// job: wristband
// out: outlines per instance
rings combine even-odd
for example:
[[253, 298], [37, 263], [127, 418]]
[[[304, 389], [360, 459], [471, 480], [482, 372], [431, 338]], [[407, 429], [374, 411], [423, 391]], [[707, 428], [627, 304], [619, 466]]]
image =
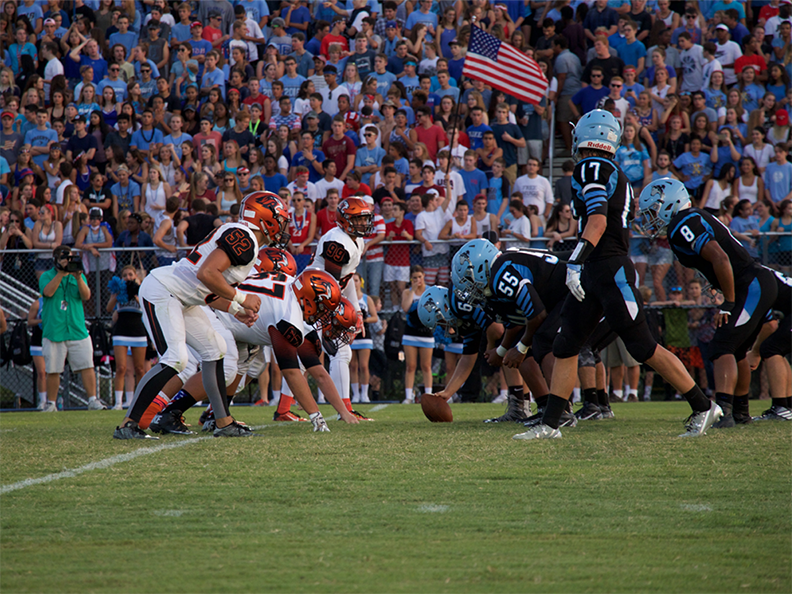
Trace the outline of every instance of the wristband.
[[231, 301], [229, 305], [228, 312], [229, 313], [235, 316], [236, 315], [241, 312], [245, 309], [238, 303], [234, 301]]
[[726, 301], [725, 301], [720, 305], [719, 312], [719, 313], [724, 314], [731, 314], [735, 304], [734, 302]]
[[596, 246], [595, 246], [586, 239], [580, 239], [568, 262], [569, 264], [578, 265], [582, 264], [590, 255], [594, 250]]
[[508, 352], [506, 348], [501, 345], [499, 345], [496, 350], [497, 355], [502, 358], [506, 355], [507, 351]]
[[235, 290], [235, 295], [232, 300], [234, 302], [241, 305], [244, 301], [245, 299], [245, 295], [238, 289]]
[[517, 343], [516, 347], [519, 352], [524, 355], [527, 353], [530, 347], [525, 345], [521, 341]]

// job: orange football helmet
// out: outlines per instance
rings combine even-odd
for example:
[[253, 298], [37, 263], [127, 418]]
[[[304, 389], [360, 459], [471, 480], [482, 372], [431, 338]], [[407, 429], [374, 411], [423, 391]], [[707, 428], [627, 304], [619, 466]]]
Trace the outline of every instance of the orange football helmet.
[[274, 273], [281, 272], [291, 277], [297, 276], [297, 265], [294, 256], [285, 250], [273, 247], [264, 247], [259, 251], [255, 265], [256, 272], [261, 273]]
[[262, 232], [265, 236], [265, 243], [270, 246], [284, 246], [288, 243], [290, 236], [287, 230], [289, 225], [290, 218], [287, 206], [279, 196], [273, 193], [265, 191], [260, 191], [249, 194], [240, 205], [240, 222], [255, 230]]
[[331, 342], [337, 349], [343, 346], [351, 343], [355, 336], [358, 316], [353, 304], [346, 298], [342, 296], [340, 303], [327, 327], [324, 330], [323, 335], [324, 339]]
[[338, 212], [337, 223], [345, 232], [351, 236], [360, 237], [365, 237], [373, 234], [373, 207], [361, 198], [349, 197], [339, 203], [337, 211]]
[[306, 323], [322, 328], [331, 322], [333, 315], [338, 307], [341, 300], [341, 290], [336, 280], [325, 271], [309, 269], [298, 275], [292, 287], [302, 309]]

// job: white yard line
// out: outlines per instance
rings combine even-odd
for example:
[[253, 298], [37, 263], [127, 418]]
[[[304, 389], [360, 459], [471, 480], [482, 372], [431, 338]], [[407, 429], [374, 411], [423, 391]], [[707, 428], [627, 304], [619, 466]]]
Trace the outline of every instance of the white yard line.
[[87, 472], [108, 468], [117, 464], [129, 461], [139, 457], [157, 453], [161, 451], [178, 448], [214, 438], [210, 436], [204, 436], [170, 443], [166, 443], [152, 447], [141, 448], [131, 452], [114, 456], [76, 468], [34, 479], [28, 479], [0, 487], [0, 495], [32, 486], [51, 482], [67, 478], [71, 478]]
[[369, 410], [369, 412], [376, 412], [384, 409], [390, 405], [388, 404], [378, 404], [380, 405], [376, 405]]

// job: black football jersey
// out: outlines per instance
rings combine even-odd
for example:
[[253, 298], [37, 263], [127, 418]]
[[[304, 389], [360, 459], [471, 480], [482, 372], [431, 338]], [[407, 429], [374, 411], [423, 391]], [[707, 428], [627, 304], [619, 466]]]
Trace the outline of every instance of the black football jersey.
[[523, 325], [544, 311], [565, 299], [568, 292], [565, 282], [566, 274], [566, 267], [558, 264], [559, 260], [555, 255], [537, 251], [513, 249], [500, 254], [493, 262], [487, 304], [500, 318], [504, 318], [513, 325]]
[[574, 216], [579, 222], [579, 232], [583, 231], [590, 216], [598, 214], [606, 216], [607, 220], [606, 230], [588, 259], [590, 261], [617, 256], [626, 256], [629, 252], [629, 223], [633, 218], [634, 194], [628, 179], [615, 163], [607, 159], [598, 157], [589, 157], [577, 163], [572, 179], [573, 198], [572, 207]]
[[[479, 352], [479, 348], [483, 334], [494, 321], [495, 317], [491, 312], [486, 311], [487, 307], [475, 306], [460, 301], [453, 290], [449, 290], [449, 304], [451, 312], [458, 321], [457, 330], [463, 346], [463, 354], [475, 354]], [[456, 338], [455, 343], [460, 341]]]
[[732, 268], [735, 281], [739, 280], [743, 272], [755, 266], [754, 260], [743, 246], [723, 223], [709, 213], [698, 208], [689, 208], [681, 211], [674, 216], [668, 226], [667, 237], [673, 252], [684, 266], [700, 271], [716, 289], [721, 289], [712, 264], [701, 256], [702, 249], [711, 241], [715, 241], [723, 250], [729, 258]]

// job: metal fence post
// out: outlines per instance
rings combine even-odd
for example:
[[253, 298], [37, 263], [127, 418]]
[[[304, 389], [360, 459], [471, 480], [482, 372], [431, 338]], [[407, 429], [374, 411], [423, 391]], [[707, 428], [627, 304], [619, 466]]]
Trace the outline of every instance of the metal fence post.
[[95, 269], [94, 273], [95, 277], [94, 310], [94, 317], [98, 319], [101, 317], [101, 281], [100, 260], [100, 256], [95, 256], [94, 259], [95, 265]]

